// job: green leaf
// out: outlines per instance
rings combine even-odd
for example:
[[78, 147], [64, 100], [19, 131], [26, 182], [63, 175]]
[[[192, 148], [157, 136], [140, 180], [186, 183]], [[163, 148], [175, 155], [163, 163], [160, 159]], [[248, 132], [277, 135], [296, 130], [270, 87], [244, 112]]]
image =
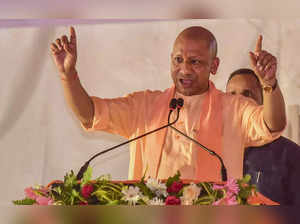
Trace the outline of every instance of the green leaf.
[[208, 200], [197, 201], [193, 204], [195, 205], [210, 205], [215, 201], [208, 199], [210, 200], [206, 199]]
[[96, 195], [97, 197], [100, 196], [101, 197], [103, 195], [107, 194], [107, 191], [100, 189], [98, 189], [98, 190], [92, 193], [92, 195]]
[[247, 174], [246, 174], [243, 179], [243, 180], [245, 183], [249, 183], [251, 179], [251, 175]]
[[245, 199], [249, 197], [250, 196], [252, 191], [251, 188], [244, 188], [246, 189], [241, 189], [238, 194], [238, 196]]
[[98, 192], [98, 194], [96, 194], [96, 198], [97, 197], [99, 201], [105, 201], [106, 205], [108, 202], [108, 204], [113, 201], [115, 200], [113, 200], [106, 195], [108, 194], [104, 191], [105, 192]]
[[103, 201], [103, 200], [107, 202], [111, 202], [113, 200], [111, 199], [107, 196], [108, 192], [104, 190], [98, 189], [100, 190], [98, 190], [91, 194], [94, 195], [98, 198], [99, 201]]
[[211, 197], [213, 196], [214, 191], [209, 183], [203, 182], [199, 184], [201, 184], [201, 185], [204, 189], [207, 194]]
[[26, 198], [22, 200], [16, 200], [12, 201], [14, 205], [31, 205], [36, 204], [36, 200], [30, 199], [31, 198]]
[[72, 189], [72, 196], [77, 197], [79, 197], [79, 192], [78, 192], [74, 189]]
[[146, 175], [146, 174], [148, 171], [148, 165], [147, 163], [145, 171], [141, 179], [141, 182], [144, 182]]
[[107, 186], [103, 187], [103, 190], [107, 190], [106, 191], [111, 193], [112, 194], [117, 195], [121, 195], [122, 188], [121, 190], [121, 188], [117, 188], [117, 187], [111, 184], [107, 184]]
[[173, 177], [169, 177], [167, 180], [166, 185], [167, 187], [171, 186], [173, 182], [178, 181], [176, 182], [180, 181], [180, 177], [181, 175], [179, 171], [177, 171], [177, 175], [176, 173]]
[[75, 196], [71, 195], [70, 200], [70, 205], [74, 205], [74, 197]]
[[56, 192], [59, 194], [62, 194], [62, 190], [60, 186], [58, 187]]
[[76, 176], [74, 174], [73, 170], [71, 170], [70, 174], [67, 173], [64, 178], [64, 186], [67, 188], [71, 188], [75, 185], [77, 184]]
[[85, 172], [84, 172], [81, 184], [81, 186], [80, 184], [81, 188], [91, 180], [92, 176], [92, 169], [89, 165], [87, 169]]
[[115, 201], [111, 201], [106, 205], [113, 205], [111, 206], [115, 205], [119, 205], [119, 200], [113, 200]]
[[95, 180], [97, 181], [110, 181], [111, 179], [111, 175], [109, 174], [105, 174], [107, 175], [102, 175]]
[[197, 198], [197, 202], [206, 201], [211, 201], [215, 199], [214, 197], [210, 196], [204, 196], [202, 197], [198, 199]]

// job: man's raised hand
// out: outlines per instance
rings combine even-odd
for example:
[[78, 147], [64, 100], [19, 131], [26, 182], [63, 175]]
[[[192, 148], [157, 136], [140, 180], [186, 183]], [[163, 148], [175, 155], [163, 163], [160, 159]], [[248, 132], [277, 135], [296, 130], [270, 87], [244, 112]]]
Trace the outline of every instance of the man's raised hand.
[[276, 81], [277, 61], [276, 57], [264, 50], [262, 50], [262, 36], [260, 35], [257, 40], [255, 49], [254, 53], [250, 51], [250, 58], [252, 67], [258, 77], [259, 78], [262, 85], [273, 86], [274, 86]]
[[76, 35], [74, 27], [70, 27], [70, 40], [68, 40], [68, 36], [64, 35], [60, 38], [56, 39], [55, 43], [52, 43], [50, 47], [53, 59], [61, 75], [65, 77], [62, 78], [66, 78], [71, 75], [76, 73], [76, 69], [75, 69], [77, 57], [77, 52]]

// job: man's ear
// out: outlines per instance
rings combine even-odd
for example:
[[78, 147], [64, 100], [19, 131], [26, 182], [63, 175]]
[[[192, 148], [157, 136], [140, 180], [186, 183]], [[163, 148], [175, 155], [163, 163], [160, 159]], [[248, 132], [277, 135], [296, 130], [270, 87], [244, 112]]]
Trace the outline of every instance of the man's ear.
[[210, 71], [212, 75], [214, 75], [218, 72], [217, 71], [220, 61], [221, 60], [217, 57], [215, 57], [212, 62], [211, 69]]

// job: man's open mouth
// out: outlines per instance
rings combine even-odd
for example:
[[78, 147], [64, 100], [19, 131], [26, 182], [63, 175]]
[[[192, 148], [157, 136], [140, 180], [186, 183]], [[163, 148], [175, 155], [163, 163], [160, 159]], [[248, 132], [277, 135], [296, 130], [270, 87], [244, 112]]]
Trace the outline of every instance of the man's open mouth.
[[188, 88], [192, 86], [193, 81], [190, 79], [179, 79], [180, 82], [184, 88]]

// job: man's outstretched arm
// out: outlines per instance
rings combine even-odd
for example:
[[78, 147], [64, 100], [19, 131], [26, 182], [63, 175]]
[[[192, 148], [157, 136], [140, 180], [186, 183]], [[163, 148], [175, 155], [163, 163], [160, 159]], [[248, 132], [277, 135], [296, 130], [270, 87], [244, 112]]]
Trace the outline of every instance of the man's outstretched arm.
[[82, 86], [78, 77], [76, 69], [77, 53], [76, 33], [74, 28], [70, 26], [70, 39], [65, 35], [60, 38], [56, 39], [55, 43], [52, 43], [50, 48], [51, 50], [52, 57], [59, 72], [63, 88], [66, 101], [82, 124], [87, 128], [91, 127], [92, 125], [94, 114], [94, 108], [93, 101]]
[[286, 121], [285, 104], [284, 99], [276, 79], [277, 65], [277, 61], [275, 57], [266, 51], [262, 50], [262, 37], [261, 34], [258, 38], [256, 45], [255, 52], [250, 52], [250, 58], [253, 69], [258, 77], [262, 86], [263, 90], [264, 120], [266, 124], [271, 132], [282, 131], [286, 125]]

